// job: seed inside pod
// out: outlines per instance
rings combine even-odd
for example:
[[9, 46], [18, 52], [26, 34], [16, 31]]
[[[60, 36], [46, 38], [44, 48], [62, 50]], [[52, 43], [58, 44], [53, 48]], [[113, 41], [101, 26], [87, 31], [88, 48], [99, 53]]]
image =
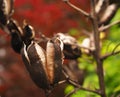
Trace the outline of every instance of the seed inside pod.
[[61, 41], [57, 39], [52, 39], [54, 40], [49, 40], [47, 44], [46, 50], [47, 62], [47, 68], [48, 76], [50, 83], [50, 84], [54, 84], [58, 82], [60, 80], [60, 76], [62, 71], [63, 54], [62, 53], [61, 47], [59, 46], [63, 45], [59, 43], [61, 43]]

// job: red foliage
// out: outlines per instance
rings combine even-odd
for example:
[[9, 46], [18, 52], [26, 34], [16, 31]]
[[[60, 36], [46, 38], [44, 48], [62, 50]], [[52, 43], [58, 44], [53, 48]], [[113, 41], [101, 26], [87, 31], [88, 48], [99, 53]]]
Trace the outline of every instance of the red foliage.
[[[14, 17], [20, 22], [24, 20], [25, 19], [33, 25], [37, 31], [40, 31], [46, 34], [46, 35], [50, 35], [57, 32], [61, 31], [62, 32], [66, 32], [71, 28], [77, 28], [78, 26], [79, 21], [75, 21], [75, 19], [77, 19], [76, 15], [73, 9], [69, 7], [63, 2], [59, 0], [55, 0], [57, 1], [51, 3], [51, 2], [46, 1], [46, 2], [42, 0], [16, 0], [15, 3], [15, 13]], [[73, 0], [72, 2], [78, 6], [79, 6], [83, 5], [82, 6], [86, 3], [88, 2], [85, 0], [84, 1], [84, 2], [81, 0]], [[74, 12], [71, 12], [73, 14], [70, 14], [70, 10]]]

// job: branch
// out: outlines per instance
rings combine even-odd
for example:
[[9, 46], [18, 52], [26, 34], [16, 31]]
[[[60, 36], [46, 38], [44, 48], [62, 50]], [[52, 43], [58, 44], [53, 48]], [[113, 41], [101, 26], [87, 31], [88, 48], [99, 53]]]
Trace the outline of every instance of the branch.
[[78, 11], [83, 15], [89, 18], [91, 18], [89, 13], [88, 13], [81, 9], [77, 7], [71, 3], [70, 2], [69, 0], [62, 0], [69, 5], [69, 6]]
[[112, 23], [105, 26], [101, 26], [99, 29], [100, 32], [106, 30], [114, 25], [119, 24], [120, 24], [120, 20], [116, 21]]
[[100, 58], [100, 34], [98, 29], [98, 25], [97, 16], [95, 10], [95, 0], [91, 0], [91, 16], [92, 16], [91, 20], [93, 27], [93, 31], [94, 29], [93, 33], [95, 48], [94, 57], [96, 61], [97, 65], [97, 70], [99, 81], [99, 83], [101, 94], [100, 93], [101, 97], [106, 97], [105, 88], [104, 78], [104, 74], [103, 71], [104, 73], [103, 68], [103, 62]]

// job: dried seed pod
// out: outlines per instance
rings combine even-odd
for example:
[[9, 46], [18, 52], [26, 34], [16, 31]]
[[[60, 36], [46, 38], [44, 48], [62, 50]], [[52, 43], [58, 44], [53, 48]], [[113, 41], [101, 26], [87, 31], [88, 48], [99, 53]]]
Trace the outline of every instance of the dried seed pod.
[[110, 4], [104, 11], [104, 12], [101, 17], [98, 18], [100, 18], [99, 21], [99, 25], [104, 25], [102, 24], [107, 25], [114, 16], [118, 8], [118, 5], [116, 4]]
[[23, 45], [22, 36], [21, 38], [22, 34], [22, 30], [21, 29], [15, 20], [11, 19], [10, 21], [9, 19], [9, 23], [8, 21], [7, 27], [11, 36], [11, 45], [12, 47], [15, 52], [20, 53], [20, 51]]
[[21, 51], [22, 58], [24, 63], [26, 67], [29, 72], [32, 79], [36, 84], [37, 85], [41, 88], [45, 90], [48, 90], [55, 84], [59, 81], [60, 81], [60, 76], [62, 72], [63, 55], [62, 52], [63, 48], [63, 44], [62, 41], [60, 41], [57, 37], [56, 39], [52, 39], [47, 42], [46, 51], [46, 53], [36, 42], [32, 41], [30, 45], [28, 47], [25, 43], [23, 49]]
[[54, 36], [57, 37], [62, 41], [64, 45], [63, 52], [65, 56], [66, 59], [75, 59], [81, 56], [81, 51], [78, 45], [77, 40], [73, 37], [69, 35], [66, 35], [62, 33], [58, 33]]
[[31, 26], [27, 24], [25, 24], [23, 30], [22, 29], [15, 20], [11, 19], [10, 19], [7, 25], [7, 28], [11, 36], [11, 42], [12, 48], [13, 48], [15, 52], [20, 53], [20, 51], [23, 45], [23, 41], [27, 46], [31, 44], [31, 42], [34, 38], [35, 37], [35, 33], [32, 27], [33, 26]]
[[11, 15], [13, 11], [13, 0], [0, 0], [0, 24], [4, 26], [5, 24], [6, 26], [7, 22]]
[[7, 26], [8, 29], [10, 34], [14, 31], [12, 30], [16, 30], [18, 33], [18, 35], [19, 33], [22, 38], [23, 36], [23, 32], [21, 28], [17, 22], [17, 21], [13, 19], [9, 19]]
[[23, 40], [27, 46], [28, 45], [30, 44], [33, 39], [34, 41], [35, 36], [35, 32], [32, 26], [26, 23], [26, 21], [24, 21], [23, 28], [24, 35], [23, 36]]
[[47, 70], [48, 76], [50, 83], [50, 84], [54, 84], [58, 82], [59, 80], [60, 82], [60, 76], [62, 72], [62, 67], [63, 59], [62, 48], [63, 50], [63, 45], [62, 41], [57, 38], [55, 39], [49, 40], [47, 43], [46, 51], [47, 61]]
[[32, 79], [36, 84], [37, 85], [41, 88], [44, 89], [48, 89], [49, 87], [49, 83], [47, 75], [46, 64], [47, 60], [46, 62], [46, 57], [45, 52], [37, 43], [33, 42], [27, 47], [26, 46], [24, 43], [24, 47], [21, 51], [22, 58], [24, 63], [26, 67], [29, 72]]
[[95, 10], [98, 17], [98, 22], [99, 26], [103, 25], [107, 25], [114, 16], [116, 12], [119, 7], [119, 3], [117, 1], [119, 0], [106, 0], [108, 1], [104, 0], [98, 0], [98, 1], [95, 7]]

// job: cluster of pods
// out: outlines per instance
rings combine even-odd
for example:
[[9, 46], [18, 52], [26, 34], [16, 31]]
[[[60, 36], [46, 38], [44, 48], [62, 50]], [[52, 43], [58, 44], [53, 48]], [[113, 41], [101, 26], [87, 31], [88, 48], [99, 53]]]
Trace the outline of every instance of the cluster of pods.
[[63, 33], [57, 33], [54, 37], [50, 38], [49, 39], [46, 44], [46, 49], [43, 49], [38, 43], [35, 39], [35, 32], [32, 26], [28, 24], [24, 21], [23, 26], [24, 27], [20, 27], [16, 20], [15, 21], [12, 17], [13, 11], [14, 13], [13, 6], [14, 0], [0, 0], [0, 26], [2, 30], [10, 34], [11, 38], [11, 46], [16, 53], [20, 54], [25, 65], [32, 79], [36, 84], [36, 85], [45, 90], [48, 89], [49, 89], [54, 86], [54, 85], [60, 81], [60, 76], [62, 72], [63, 60], [65, 58], [71, 59], [75, 59], [79, 57], [81, 54], [81, 52], [79, 48], [76, 44], [76, 39], [70, 36], [62, 34]]

